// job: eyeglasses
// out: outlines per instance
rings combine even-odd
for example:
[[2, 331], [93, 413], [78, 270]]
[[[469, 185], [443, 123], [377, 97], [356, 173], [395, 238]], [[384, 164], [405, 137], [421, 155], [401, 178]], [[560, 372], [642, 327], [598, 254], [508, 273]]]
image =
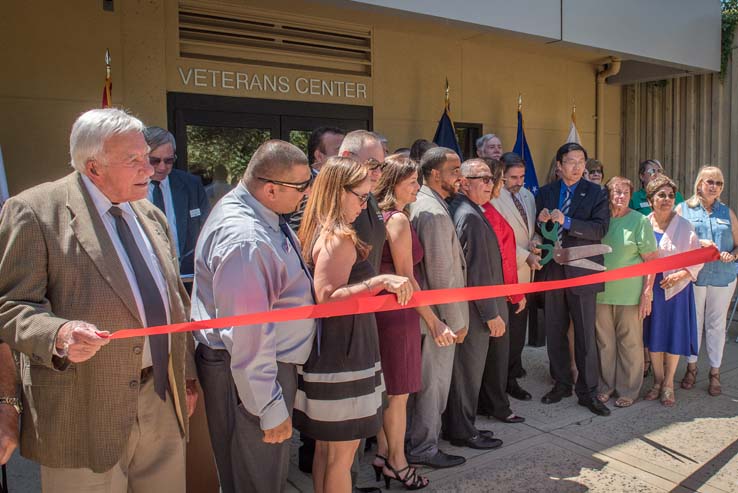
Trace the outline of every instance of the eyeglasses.
[[472, 176], [464, 177], [469, 180], [475, 179], [479, 179], [482, 180], [484, 184], [488, 184], [492, 182], [494, 180], [493, 176], [486, 175], [484, 176]]
[[717, 181], [710, 179], [705, 180], [705, 182], [708, 186], [712, 186], [720, 188], [721, 187], [725, 184], [724, 183], [723, 181]]
[[153, 166], [155, 166], [159, 164], [159, 163], [163, 161], [165, 165], [173, 165], [176, 160], [177, 156], [173, 154], [173, 156], [165, 158], [161, 158], [152, 156], [149, 156], [149, 163]]
[[589, 174], [603, 174], [603, 170], [601, 169], [593, 169], [589, 171]]
[[365, 204], [368, 200], [370, 195], [369, 193], [364, 194], [360, 194], [356, 192], [352, 189], [351, 188], [347, 188], [345, 189], [354, 195], [358, 198], [359, 198], [360, 202], [361, 205]]
[[265, 182], [283, 186], [295, 189], [297, 192], [302, 193], [306, 191], [312, 184], [314, 180], [314, 176], [311, 172], [310, 178], [303, 182], [288, 182], [259, 177], [257, 179]]
[[365, 166], [367, 166], [369, 172], [372, 172], [378, 169], [383, 169], [384, 165], [385, 164], [373, 158], [368, 158], [364, 163]]
[[675, 198], [675, 194], [673, 193], [660, 192], [655, 194], [655, 198], [656, 197], [662, 200], [668, 199], [670, 200], [674, 200]]
[[646, 169], [645, 173], [651, 176], [657, 175], [658, 174], [662, 174], [662, 170], [657, 168]]
[[585, 167], [586, 170], [586, 161], [568, 160], [564, 160], [560, 163], [567, 166], [572, 166]]

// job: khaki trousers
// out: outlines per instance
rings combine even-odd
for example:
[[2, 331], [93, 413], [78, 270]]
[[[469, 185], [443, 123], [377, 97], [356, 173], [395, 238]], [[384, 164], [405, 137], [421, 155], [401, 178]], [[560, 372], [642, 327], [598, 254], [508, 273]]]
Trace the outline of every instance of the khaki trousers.
[[596, 338], [600, 361], [600, 378], [598, 392], [610, 395], [616, 392], [619, 397], [631, 399], [635, 401], [638, 397], [643, 380], [643, 367], [644, 363], [642, 325], [639, 315], [639, 305], [617, 305], [597, 304], [596, 311]]
[[137, 418], [132, 428], [128, 442], [118, 463], [105, 473], [95, 473], [86, 468], [53, 468], [41, 466], [42, 492], [47, 493], [184, 493], [186, 489], [185, 472], [185, 440], [181, 433], [170, 394], [167, 394], [167, 401], [162, 401], [154, 391], [153, 376], [141, 384], [139, 394]]

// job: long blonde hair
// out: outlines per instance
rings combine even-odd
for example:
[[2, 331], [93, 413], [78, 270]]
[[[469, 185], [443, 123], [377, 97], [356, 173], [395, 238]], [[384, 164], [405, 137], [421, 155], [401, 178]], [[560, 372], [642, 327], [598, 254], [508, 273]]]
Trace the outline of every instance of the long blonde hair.
[[[722, 172], [719, 167], [712, 165], [705, 165], [700, 168], [695, 180], [693, 194], [686, 202], [690, 208], [697, 207], [700, 203], [700, 199], [701, 195], [699, 191], [699, 187], [701, 183], [705, 178], [705, 175], [715, 174], [719, 175], [721, 181], [724, 181], [724, 177]], [[720, 201], [720, 196], [718, 196], [716, 201]]]
[[298, 236], [302, 246], [302, 256], [306, 263], [313, 266], [312, 250], [321, 232], [325, 231], [328, 238], [335, 235], [349, 237], [355, 245], [359, 258], [366, 258], [370, 247], [358, 238], [352, 225], [345, 220], [342, 213], [341, 197], [345, 191], [361, 184], [367, 177], [368, 173], [365, 167], [352, 158], [335, 156], [328, 159], [322, 167], [313, 185], [311, 193], [308, 199], [299, 231]]

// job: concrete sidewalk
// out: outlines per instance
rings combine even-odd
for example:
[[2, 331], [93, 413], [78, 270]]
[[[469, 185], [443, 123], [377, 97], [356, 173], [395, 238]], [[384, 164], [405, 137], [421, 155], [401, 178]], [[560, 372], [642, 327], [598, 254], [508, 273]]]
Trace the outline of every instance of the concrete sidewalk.
[[[524, 363], [529, 375], [520, 382], [535, 397], [529, 402], [512, 401], [513, 411], [527, 418], [525, 424], [508, 425], [479, 416], [478, 427], [491, 430], [505, 442], [499, 450], [487, 452], [456, 448], [443, 441], [443, 451], [466, 456], [467, 462], [463, 466], [444, 470], [421, 469], [421, 474], [429, 476], [431, 483], [424, 491], [453, 492], [660, 492], [665, 491], [738, 492], [738, 345], [734, 341], [738, 331], [738, 324], [734, 323], [729, 333], [722, 370], [723, 395], [714, 399], [706, 393], [708, 369], [702, 356], [696, 387], [688, 392], [677, 387], [686, 366], [684, 357], [677, 373], [676, 407], [668, 409], [655, 402], [639, 401], [629, 408], [617, 409], [609, 402], [613, 414], [606, 418], [596, 416], [577, 404], [575, 396], [554, 405], [543, 405], [539, 399], [551, 387], [545, 348], [525, 348]], [[9, 465], [10, 492], [40, 492], [38, 467], [15, 454]], [[296, 454], [299, 441], [294, 437], [292, 462], [288, 491], [313, 492], [311, 478], [298, 470]], [[374, 449], [364, 459], [359, 482], [360, 486], [379, 486], [368, 463], [373, 457]], [[650, 376], [644, 384], [644, 394], [652, 382]], [[401, 490], [399, 483], [393, 482], [393, 490]]]

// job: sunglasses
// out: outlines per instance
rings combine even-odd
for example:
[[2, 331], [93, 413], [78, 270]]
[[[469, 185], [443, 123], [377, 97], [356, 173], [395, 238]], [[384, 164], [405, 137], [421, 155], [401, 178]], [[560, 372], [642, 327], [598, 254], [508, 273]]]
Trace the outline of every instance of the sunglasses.
[[651, 176], [657, 175], [658, 174], [662, 174], [662, 170], [660, 169], [653, 168], [645, 171], [645, 173]]
[[311, 172], [310, 178], [303, 182], [298, 182], [296, 183], [270, 179], [259, 177], [257, 179], [265, 182], [283, 186], [295, 189], [297, 192], [302, 193], [306, 191], [313, 184], [314, 176]]
[[149, 156], [149, 162], [152, 166], [156, 166], [157, 165], [161, 162], [163, 161], [165, 165], [173, 165], [176, 160], [177, 156], [175, 155], [170, 157], [165, 158], [161, 158], [152, 156]]
[[725, 184], [724, 183], [723, 181], [718, 181], [710, 179], [705, 180], [705, 182], [708, 186], [712, 186], [720, 188], [721, 187]]
[[594, 169], [589, 171], [589, 174], [603, 174], [603, 170], [601, 169]]
[[675, 198], [675, 194], [673, 193], [660, 192], [654, 195], [656, 197], [662, 200], [668, 199], [670, 200], [674, 200]]
[[350, 188], [345, 189], [354, 195], [360, 200], [360, 204], [363, 205], [368, 201], [370, 193], [362, 194], [360, 194], [356, 192], [352, 189]]
[[469, 180], [476, 179], [478, 179], [482, 180], [484, 184], [488, 184], [492, 182], [494, 180], [493, 176], [489, 176], [488, 175], [484, 176], [470, 176], [465, 178]]

